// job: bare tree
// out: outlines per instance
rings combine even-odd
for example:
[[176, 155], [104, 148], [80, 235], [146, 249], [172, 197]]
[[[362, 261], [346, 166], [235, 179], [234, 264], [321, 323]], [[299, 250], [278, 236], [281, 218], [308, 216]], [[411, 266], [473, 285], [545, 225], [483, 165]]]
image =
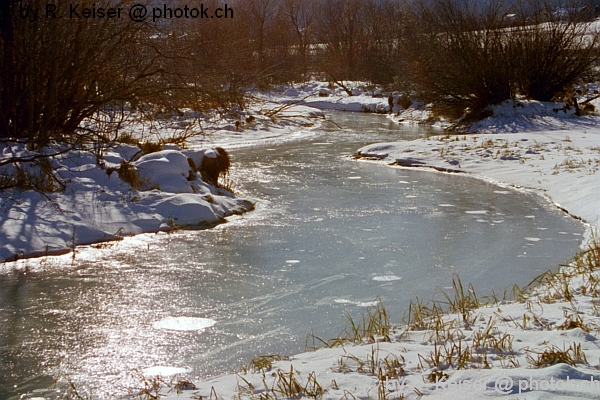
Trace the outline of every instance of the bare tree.
[[[2, 20], [2, 40], [3, 63], [0, 75], [0, 85], [2, 89], [2, 106], [0, 112], [0, 136], [7, 138], [26, 139], [38, 146], [43, 146], [53, 137], [65, 139], [75, 137], [82, 132], [78, 130], [82, 121], [100, 111], [108, 105], [142, 98], [160, 92], [164, 87], [162, 67], [157, 63], [158, 53], [152, 38], [153, 32], [150, 24], [136, 23], [127, 18], [81, 19], [39, 18], [35, 21], [16, 19], [15, 3], [10, 3], [8, 17], [4, 6]], [[19, 3], [19, 7], [43, 10], [47, 3], [40, 0], [27, 0]], [[87, 0], [80, 3], [82, 7], [91, 6], [92, 2]], [[124, 6], [123, 2], [111, 2], [112, 7]]]
[[299, 72], [301, 76], [306, 74], [309, 69], [309, 58], [310, 46], [314, 41], [317, 11], [317, 3], [313, 0], [283, 0], [281, 6], [281, 10], [280, 14], [284, 16], [295, 38], [294, 45], [297, 49], [297, 63], [296, 68]]
[[358, 54], [358, 69], [361, 74], [360, 78], [379, 84], [390, 84], [402, 74], [400, 66], [402, 56], [398, 44], [403, 36], [406, 23], [406, 17], [408, 5], [401, 1], [388, 0], [380, 2], [367, 2], [364, 8], [364, 35], [357, 45], [361, 48]]
[[433, 103], [435, 111], [455, 119], [464, 115], [468, 120], [480, 118], [489, 112], [488, 107], [519, 95], [532, 99], [545, 101], [558, 100], [573, 88], [573, 84], [588, 74], [596, 67], [599, 58], [598, 47], [598, 31], [588, 24], [582, 24], [583, 11], [591, 8], [580, 2], [573, 2], [560, 9], [548, 1], [514, 3], [509, 7], [498, 0], [483, 5], [469, 0], [437, 0], [433, 2], [420, 3], [416, 8], [409, 36], [403, 42], [406, 53], [406, 65], [423, 101]]
[[[599, 32], [593, 25], [580, 22], [593, 19], [594, 11], [591, 2], [573, 1], [558, 9], [547, 2], [530, 4], [526, 3], [520, 4], [520, 12], [509, 33], [510, 51], [509, 63], [514, 75], [514, 91], [528, 98], [544, 101], [551, 101], [567, 94], [582, 77], [593, 73], [599, 59]], [[522, 10], [526, 8], [528, 12]]]
[[417, 87], [422, 100], [433, 103], [436, 111], [441, 114], [455, 119], [466, 113], [471, 117], [476, 118], [491, 104], [496, 104], [512, 97], [509, 66], [506, 61], [506, 48], [505, 33], [502, 29], [506, 13], [501, 2], [492, 2], [483, 6], [467, 0], [438, 0], [433, 3], [421, 3], [416, 7], [409, 33], [403, 43], [406, 52], [405, 65]]
[[255, 54], [256, 66], [256, 71], [264, 71], [267, 69], [266, 56], [266, 41], [272, 24], [275, 19], [277, 9], [275, 0], [246, 0], [237, 3], [250, 35], [250, 43]]
[[319, 35], [318, 40], [320, 45], [324, 46], [321, 69], [331, 76], [335, 80], [349, 79], [354, 80], [359, 78], [360, 74], [357, 68], [357, 58], [358, 44], [363, 40], [364, 28], [365, 0], [327, 0], [321, 4], [319, 12]]

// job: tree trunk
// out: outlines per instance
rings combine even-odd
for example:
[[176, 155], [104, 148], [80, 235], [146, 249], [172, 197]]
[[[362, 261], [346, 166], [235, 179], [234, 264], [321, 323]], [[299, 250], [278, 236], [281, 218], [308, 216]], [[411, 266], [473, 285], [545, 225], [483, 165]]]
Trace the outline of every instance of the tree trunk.
[[5, 0], [0, 2], [0, 36], [2, 39], [2, 52], [0, 62], [0, 137], [7, 138], [15, 134], [9, 123], [14, 110], [15, 63], [14, 54], [14, 26], [11, 12], [17, 0]]

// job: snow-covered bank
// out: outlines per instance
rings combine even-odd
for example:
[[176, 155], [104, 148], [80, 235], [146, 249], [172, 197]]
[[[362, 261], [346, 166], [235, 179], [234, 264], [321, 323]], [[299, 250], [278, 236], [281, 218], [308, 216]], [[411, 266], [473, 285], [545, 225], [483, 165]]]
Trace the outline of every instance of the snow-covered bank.
[[[346, 82], [347, 88], [354, 94], [350, 96], [338, 85], [332, 85], [327, 82], [322, 82], [312, 81], [307, 83], [299, 84], [292, 88], [288, 88], [282, 89], [278, 92], [269, 93], [264, 95], [267, 99], [279, 102], [305, 106], [315, 109], [324, 110], [332, 110], [356, 112], [364, 112], [389, 113], [388, 97], [389, 93], [385, 93], [376, 88], [368, 89], [364, 87], [364, 83], [360, 82]], [[394, 103], [394, 110], [401, 109], [398, 105]]]
[[[135, 158], [140, 148], [126, 145], [120, 145], [104, 152], [98, 164], [96, 154], [83, 150], [73, 150], [52, 158], [52, 167], [65, 188], [53, 193], [41, 193], [31, 190], [4, 191], [0, 195], [2, 206], [0, 217], [0, 260], [11, 260], [26, 257], [67, 252], [75, 246], [117, 239], [128, 235], [169, 230], [179, 227], [197, 227], [208, 226], [221, 222], [226, 216], [252, 210], [253, 204], [245, 199], [237, 198], [227, 191], [205, 183], [196, 168], [202, 164], [203, 157], [211, 157], [215, 151], [209, 150], [188, 151], [171, 145], [169, 149]], [[26, 157], [29, 153], [20, 146], [6, 146], [2, 149], [5, 157]], [[137, 170], [137, 174], [124, 179], [120, 175], [126, 175], [123, 165], [129, 165], [130, 171]]]
[[[483, 308], [466, 290], [450, 296], [449, 302], [454, 302], [457, 313], [449, 314], [431, 312], [425, 307], [415, 309], [407, 332], [403, 328], [375, 334], [376, 342], [368, 334], [365, 340], [357, 343], [339, 341], [340, 346], [303, 354], [279, 361], [277, 356], [257, 358], [255, 362], [239, 373], [205, 380], [193, 379], [195, 386], [183, 381], [168, 394], [164, 386], [160, 398], [174, 399], [203, 398], [261, 398], [265, 399], [309, 397], [331, 399], [374, 398], [400, 399], [404, 398], [475, 399], [487, 397], [528, 398], [597, 398], [600, 388], [596, 382], [600, 379], [597, 369], [600, 352], [597, 337], [600, 324], [598, 318], [598, 283], [600, 277], [584, 263], [573, 270], [567, 270], [549, 280], [550, 285], [530, 294], [520, 295], [517, 302], [500, 302]], [[179, 175], [167, 180], [157, 179], [178, 187], [190, 186], [185, 173], [190, 173], [179, 154], [186, 156], [186, 152], [173, 148], [138, 161], [158, 164], [165, 158]], [[503, 153], [503, 143], [488, 156], [494, 163], [488, 170], [516, 166], [512, 174], [518, 173], [521, 163], [517, 155], [532, 156], [528, 151], [517, 146], [513, 152]], [[409, 146], [422, 142], [450, 146], [455, 142], [469, 143], [469, 137], [461, 136], [459, 140], [451, 137], [412, 142]], [[163, 373], [169, 377], [178, 372], [185, 374], [185, 368], [174, 369], [171, 365], [141, 371], [149, 375]], [[442, 157], [444, 169], [463, 170], [460, 160], [444, 160], [439, 150], [431, 150], [431, 159]], [[427, 165], [427, 157], [410, 159], [411, 149], [404, 154], [405, 163]], [[573, 139], [565, 137], [551, 145], [574, 143]], [[155, 168], [145, 179], [152, 179], [164, 170]], [[567, 172], [572, 163], [567, 163], [564, 170], [557, 173], [571, 176], [577, 172]], [[224, 137], [239, 134], [231, 129], [222, 133]], [[529, 143], [517, 135], [512, 135], [517, 143]], [[140, 394], [126, 398], [150, 398], [150, 394]], [[108, 160], [115, 167], [120, 165], [119, 158]], [[256, 134], [264, 138], [270, 137], [269, 130]], [[150, 375], [145, 390], [152, 391]], [[394, 315], [391, 322], [398, 323], [401, 316]], [[392, 163], [398, 160], [386, 156], [382, 158]], [[388, 146], [375, 158], [380, 161]], [[480, 135], [470, 146], [482, 142]], [[459, 152], [458, 146], [447, 151]], [[247, 122], [249, 131], [254, 121]]]
[[[280, 97], [269, 95], [265, 96], [261, 95], [258, 101], [249, 106], [246, 111], [216, 119], [206, 119], [202, 130], [204, 134], [195, 136], [189, 140], [189, 145], [194, 148], [199, 147], [221, 146], [227, 148], [233, 148], [261, 143], [267, 140], [294, 140], [309, 135], [314, 127], [318, 127], [325, 119], [324, 113], [319, 109], [299, 104], [283, 104]], [[144, 128], [139, 128], [138, 136]]]
[[[321, 110], [301, 105], [288, 105], [276, 102], [262, 101], [250, 104], [247, 110], [233, 115], [213, 117], [197, 112], [187, 111], [178, 116], [170, 115], [156, 121], [140, 122], [134, 114], [129, 127], [129, 136], [143, 142], [157, 143], [189, 135], [188, 145], [191, 150], [186, 150], [174, 145], [165, 145], [160, 152], [143, 155], [139, 147], [126, 145], [108, 146], [106, 150], [92, 149], [72, 150], [53, 158], [51, 162], [58, 178], [65, 186], [50, 194], [21, 189], [0, 191], [0, 261], [10, 261], [23, 258], [70, 252], [75, 246], [119, 239], [123, 236], [162, 231], [185, 227], [207, 227], [224, 221], [225, 217], [253, 209], [253, 200], [239, 198], [226, 191], [206, 183], [196, 169], [200, 167], [205, 151], [218, 146], [230, 148], [256, 143], [270, 139], [283, 140], [305, 136], [325, 118]], [[0, 147], [0, 156], [4, 161], [14, 157], [29, 158], [32, 154], [21, 145], [6, 143]], [[0, 177], [9, 176], [15, 173], [15, 165], [25, 171], [38, 168], [34, 163], [23, 162], [12, 165], [8, 164], [0, 169]], [[121, 179], [119, 169], [123, 162], [139, 172], [139, 182], [127, 182]], [[49, 153], [63, 151], [59, 148], [47, 149]]]
[[[432, 167], [437, 169], [463, 172], [504, 185], [532, 189], [545, 196], [557, 205], [595, 227], [600, 229], [600, 206], [598, 198], [600, 187], [600, 131], [597, 118], [586, 117], [582, 120], [572, 119], [560, 123], [567, 128], [561, 130], [554, 126], [552, 130], [531, 129], [517, 133], [457, 135], [442, 136], [408, 142], [382, 143], [365, 146], [357, 151], [358, 158], [382, 161], [388, 164], [410, 167]], [[513, 120], [511, 126], [519, 121]]]
[[[451, 293], [445, 306], [451, 308], [450, 314], [432, 311], [431, 304], [414, 308], [407, 325], [388, 334], [389, 341], [383, 336], [357, 344], [349, 343], [302, 354], [278, 362], [275, 358], [259, 358], [248, 370], [196, 383], [197, 388], [178, 395], [173, 391], [165, 398], [172, 399], [194, 396], [244, 399], [261, 398], [295, 398], [303, 396], [327, 399], [479, 399], [491, 397], [514, 399], [597, 399], [600, 393], [600, 314], [597, 307], [600, 302], [600, 250], [596, 247], [594, 251], [585, 254], [575, 263], [543, 278], [537, 286], [524, 293], [516, 292], [517, 301], [497, 301], [483, 306], [466, 288]], [[590, 232], [600, 227], [599, 178], [597, 173], [600, 166], [600, 129], [597, 116], [579, 118], [559, 105], [531, 103], [506, 111], [479, 124], [477, 129], [495, 133], [478, 133], [473, 135], [443, 136], [409, 142], [374, 144], [358, 150], [358, 157], [395, 165], [464, 172], [503, 185], [529, 189], [546, 197], [565, 210], [590, 224]], [[543, 113], [529, 113], [530, 109], [540, 107]]]
[[[157, 116], [155, 121], [142, 122], [133, 112], [128, 128], [128, 135], [142, 142], [158, 143], [189, 136], [188, 146], [196, 151], [186, 151], [174, 146], [170, 150], [144, 156], [130, 165], [139, 171], [142, 185], [135, 188], [120, 178], [117, 171], [122, 162], [130, 163], [141, 149], [137, 147], [121, 145], [104, 152], [99, 159], [95, 151], [77, 150], [56, 157], [52, 162], [58, 177], [67, 187], [52, 193], [40, 193], [30, 190], [12, 190], [0, 192], [0, 260], [12, 260], [29, 257], [67, 252], [76, 246], [117, 239], [123, 236], [190, 226], [208, 226], [222, 221], [225, 216], [251, 210], [252, 204], [247, 200], [239, 199], [229, 193], [206, 184], [187, 162], [187, 158], [194, 159], [198, 167], [204, 150], [217, 146], [231, 148], [272, 140], [296, 139], [307, 135], [325, 119], [321, 109], [339, 109], [357, 111], [368, 109], [384, 110], [387, 100], [372, 93], [356, 91], [357, 96], [348, 99], [342, 89], [328, 90], [326, 82], [309, 82], [300, 89], [289, 89], [284, 93], [257, 94], [259, 101], [249, 104], [246, 110], [235, 110], [224, 116], [212, 116], [188, 110], [178, 115]], [[22, 146], [5, 143], [0, 149], [2, 159], [31, 155]], [[10, 165], [0, 170], [0, 175], [9, 176], [15, 172]], [[313, 100], [306, 98], [310, 94], [315, 95]], [[26, 169], [35, 166], [23, 163]], [[332, 97], [322, 97], [327, 91]]]

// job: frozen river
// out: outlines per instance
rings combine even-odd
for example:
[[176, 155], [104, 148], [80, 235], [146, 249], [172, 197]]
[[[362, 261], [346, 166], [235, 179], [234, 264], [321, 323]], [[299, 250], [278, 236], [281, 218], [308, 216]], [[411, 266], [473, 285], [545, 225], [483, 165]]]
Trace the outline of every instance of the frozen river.
[[34, 261], [34, 272], [7, 272], [0, 274], [0, 399], [4, 399], [51, 386], [55, 376], [67, 375], [77, 382], [94, 387], [94, 393], [104, 398], [110, 393], [122, 393], [123, 379], [135, 370], [148, 374], [183, 371], [191, 378], [213, 375], [237, 369], [258, 354], [292, 354], [304, 350], [307, 333], [326, 339], [338, 335], [345, 325], [345, 312], [358, 317], [379, 295], [393, 322], [399, 323], [411, 299], [431, 297], [451, 284], [453, 274], [459, 274], [464, 283], [473, 283], [479, 294], [501, 293], [512, 284], [525, 285], [534, 277], [575, 255], [584, 227], [532, 195], [502, 188], [466, 176], [385, 167], [377, 164], [352, 161], [347, 157], [364, 144], [421, 137], [429, 131], [392, 126], [383, 116], [338, 113], [331, 116], [343, 129], [326, 129], [306, 140], [232, 149], [233, 176], [238, 192], [260, 199], [257, 210], [208, 230], [143, 235], [116, 243], [78, 250], [74, 260], [67, 256]]

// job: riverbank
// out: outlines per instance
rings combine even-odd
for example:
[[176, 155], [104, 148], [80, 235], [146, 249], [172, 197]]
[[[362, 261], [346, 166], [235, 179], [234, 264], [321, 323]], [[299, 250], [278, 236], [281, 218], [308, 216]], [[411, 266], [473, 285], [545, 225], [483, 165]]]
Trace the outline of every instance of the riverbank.
[[[127, 136], [142, 143], [162, 143], [186, 137], [185, 148], [170, 144], [153, 149], [156, 153], [146, 154], [137, 146], [116, 143], [103, 149], [79, 147], [67, 151], [59, 145], [47, 149], [48, 154], [57, 153], [50, 161], [58, 179], [47, 179], [48, 192], [40, 192], [24, 187], [0, 191], [0, 261], [9, 262], [33, 257], [70, 253], [78, 246], [118, 240], [125, 236], [184, 228], [210, 227], [225, 221], [226, 217], [252, 210], [254, 200], [241, 198], [204, 182], [195, 167], [200, 167], [204, 152], [215, 147], [233, 148], [263, 143], [269, 140], [293, 140], [307, 135], [327, 119], [319, 108], [357, 111], [383, 109], [386, 100], [369, 92], [360, 92], [348, 102], [340, 90], [328, 90], [324, 82], [310, 82], [301, 88], [260, 94], [244, 111], [238, 110], [230, 114], [212, 116], [188, 110], [178, 114], [157, 116], [157, 121], [145, 121], [134, 113], [130, 116], [131, 122], [126, 122]], [[0, 146], [3, 161], [16, 157], [25, 160], [13, 165], [9, 164], [0, 168], [0, 176], [31, 174], [33, 181], [41, 178], [37, 161], [26, 162], [33, 154], [22, 144], [6, 142]], [[119, 169], [123, 162], [141, 175], [133, 182], [122, 179]], [[140, 164], [142, 157], [153, 157], [153, 162]], [[325, 100], [322, 95], [326, 89], [332, 95]], [[315, 102], [307, 98], [311, 94], [322, 101]], [[193, 167], [187, 162], [187, 158], [194, 161]]]
[[[340, 341], [337, 346], [302, 354], [280, 361], [276, 358], [260, 357], [246, 371], [197, 383], [196, 395], [230, 398], [285, 398], [302, 395], [325, 399], [356, 398], [400, 399], [478, 399], [492, 397], [519, 399], [595, 399], [600, 391], [600, 348], [598, 340], [600, 329], [600, 289], [600, 250], [593, 243], [593, 234], [600, 226], [600, 206], [597, 195], [600, 189], [600, 130], [597, 116], [577, 117], [569, 110], [561, 111], [561, 105], [530, 103], [501, 105], [495, 115], [473, 127], [479, 133], [442, 136], [405, 142], [375, 144], [358, 149], [356, 158], [381, 162], [402, 168], [425, 168], [451, 172], [463, 172], [497, 184], [533, 191], [547, 198], [570, 215], [587, 223], [589, 228], [586, 244], [594, 246], [592, 250], [577, 257], [575, 262], [557, 272], [546, 274], [530, 289], [513, 293], [516, 299], [509, 301], [498, 299], [486, 304], [457, 282], [445, 301], [437, 304], [421, 303], [412, 308], [404, 327], [368, 333], [358, 337], [358, 343]], [[383, 326], [380, 309], [372, 309], [365, 320]], [[404, 115], [399, 123], [417, 123]], [[183, 398], [172, 393], [167, 398]]]
[[[600, 206], [597, 194], [600, 190], [600, 119], [596, 117], [577, 117], [571, 114], [552, 116], [552, 104], [528, 104], [529, 115], [522, 114], [521, 107], [515, 106], [512, 117], [506, 111], [507, 107], [502, 107], [504, 112], [495, 118], [491, 117], [473, 126], [475, 134], [453, 134], [408, 142], [380, 143], [367, 146], [357, 150], [356, 159], [384, 162], [389, 165], [407, 168], [428, 168], [442, 171], [465, 173], [498, 184], [533, 191], [547, 198], [558, 207], [572, 216], [590, 225], [588, 240], [593, 231], [600, 228]], [[532, 113], [533, 106], [539, 107], [538, 112]]]
[[[512, 398], [597, 398], [598, 389], [594, 383], [600, 379], [596, 362], [600, 357], [596, 337], [599, 325], [597, 319], [597, 284], [599, 278], [589, 265], [583, 264], [572, 270], [549, 276], [548, 285], [528, 294], [517, 293], [518, 302], [500, 301], [492, 306], [482, 307], [485, 300], [473, 298], [467, 288], [451, 293], [447, 303], [453, 304], [456, 312], [447, 314], [433, 310], [431, 304], [414, 307], [408, 330], [389, 326], [382, 307], [372, 307], [366, 320], [374, 323], [375, 329], [348, 330], [348, 334], [358, 333], [336, 347], [298, 355], [278, 361], [278, 356], [257, 357], [243, 372], [191, 384], [181, 382], [182, 393], [177, 395], [176, 380], [170, 385], [173, 389], [168, 395], [166, 386], [162, 387], [163, 398], [174, 399], [218, 396], [218, 398], [288, 398], [302, 395], [328, 399], [375, 398], [457, 398], [474, 399], [492, 396]], [[228, 129], [222, 131], [223, 138], [235, 138], [238, 145], [245, 145], [232, 123]], [[452, 158], [444, 169], [463, 170], [462, 165]], [[268, 138], [274, 133], [266, 129], [255, 130], [257, 137]], [[451, 141], [442, 137], [408, 142], [409, 146], [419, 142]], [[379, 154], [376, 160], [394, 162], [390, 159]], [[521, 161], [504, 159], [511, 154], [498, 156], [499, 161]], [[385, 104], [386, 99], [376, 98], [377, 102]], [[335, 96], [330, 96], [331, 104], [336, 104]], [[552, 365], [557, 360], [563, 364]], [[277, 140], [287, 137], [284, 133]]]
[[[32, 257], [70, 253], [78, 246], [118, 240], [126, 236], [185, 228], [203, 228], [224, 222], [226, 217], [253, 210], [255, 200], [238, 197], [224, 189], [205, 182], [198, 171], [206, 154], [213, 154], [216, 146], [234, 147], [272, 139], [283, 140], [304, 135], [324, 118], [321, 111], [297, 105], [280, 109], [268, 102], [256, 102], [242, 116], [212, 119], [205, 116], [201, 126], [197, 121], [203, 117], [193, 112], [165, 118], [158, 127], [137, 120], [129, 126], [130, 137], [143, 143], [160, 143], [179, 136], [190, 135], [184, 149], [176, 144], [166, 144], [145, 153], [137, 146], [125, 144], [102, 144], [104, 148], [79, 146], [71, 148], [65, 145], [54, 144], [45, 149], [46, 154], [57, 154], [47, 160], [55, 174], [55, 178], [45, 177], [42, 172], [43, 164], [23, 144], [7, 142], [0, 145], [3, 163], [13, 158], [23, 160], [2, 166], [0, 173], [3, 179], [16, 179], [26, 175], [30, 181], [42, 181], [48, 191], [35, 191], [25, 185], [0, 191], [0, 261], [9, 262]], [[192, 130], [201, 130], [203, 134], [192, 134]]]

